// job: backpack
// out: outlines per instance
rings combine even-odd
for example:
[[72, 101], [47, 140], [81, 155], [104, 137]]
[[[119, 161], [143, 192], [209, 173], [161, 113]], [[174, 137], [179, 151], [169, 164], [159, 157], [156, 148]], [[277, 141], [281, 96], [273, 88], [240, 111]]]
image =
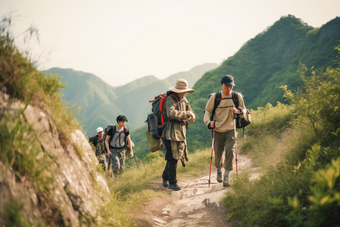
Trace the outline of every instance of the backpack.
[[[247, 109], [247, 112], [245, 113], [243, 118], [242, 118], [238, 115], [236, 115], [236, 128], [243, 128], [250, 124], [251, 122], [251, 116], [249, 111]], [[214, 106], [210, 120], [213, 121], [213, 117], [217, 108], [220, 103], [222, 99], [221, 96], [222, 96], [221, 91], [220, 91], [216, 93], [214, 102]], [[237, 95], [235, 91], [232, 91], [232, 97], [230, 98], [222, 98], [225, 99], [232, 99], [234, 104], [236, 108], [239, 107], [238, 95]], [[209, 99], [211, 96], [210, 94]]]
[[174, 98], [178, 103], [179, 98], [174, 92], [170, 91], [166, 92], [168, 93], [162, 93], [157, 96], [156, 96], [154, 100], [149, 101], [149, 103], [152, 103], [152, 113], [148, 114], [146, 122], [148, 123], [148, 128], [145, 133], [149, 144], [149, 148], [151, 152], [155, 152], [163, 149], [162, 142], [160, 139], [161, 136], [166, 123], [164, 120], [163, 111], [163, 105], [165, 101], [165, 100], [168, 96]]
[[[108, 125], [104, 130], [104, 137], [106, 141], [106, 137], [108, 134], [108, 130], [112, 127], [113, 129], [112, 134], [110, 136], [109, 143], [108, 141], [110, 147], [110, 144], [116, 132], [116, 127], [118, 126], [114, 125]], [[124, 144], [125, 144], [124, 146], [126, 149], [127, 145], [127, 139], [125, 135]], [[127, 127], [124, 126], [124, 128], [123, 133], [126, 134], [128, 130]], [[106, 146], [104, 146], [104, 150], [106, 154], [107, 153]]]
[[96, 147], [97, 143], [97, 141], [98, 135], [96, 135], [94, 136], [89, 138], [89, 142], [91, 145], [91, 142], [94, 147]]
[[149, 101], [149, 103], [152, 103], [152, 111], [147, 117], [148, 126], [148, 130], [151, 134], [153, 138], [157, 140], [160, 139], [161, 135], [166, 123], [164, 120], [163, 111], [163, 105], [167, 97], [171, 97], [175, 99], [178, 103], [179, 98], [174, 92], [170, 91], [169, 90], [166, 94], [162, 93], [157, 96], [156, 96], [154, 100]]

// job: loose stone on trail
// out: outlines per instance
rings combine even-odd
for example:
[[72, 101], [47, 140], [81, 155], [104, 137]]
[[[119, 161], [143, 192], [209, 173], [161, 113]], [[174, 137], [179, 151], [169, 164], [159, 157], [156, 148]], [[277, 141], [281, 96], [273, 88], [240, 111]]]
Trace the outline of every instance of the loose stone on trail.
[[[188, 180], [179, 179], [178, 185], [182, 188], [180, 191], [170, 191], [172, 198], [170, 203], [166, 204], [159, 214], [154, 214], [158, 217], [154, 217], [152, 225], [156, 227], [161, 226], [169, 227], [172, 226], [198, 226], [202, 225], [209, 226], [232, 226], [227, 220], [227, 208], [223, 206], [222, 201], [224, 195], [230, 191], [231, 187], [223, 187], [223, 183], [218, 183], [216, 177], [216, 168], [213, 169], [211, 176], [210, 188], [208, 183], [209, 175], [196, 179], [186, 179]], [[238, 164], [239, 169], [245, 170], [251, 168], [251, 161], [247, 156], [239, 155]], [[251, 174], [251, 179], [255, 179], [259, 177], [259, 174]], [[236, 175], [232, 174], [232, 179]], [[242, 174], [241, 170], [238, 174]]]

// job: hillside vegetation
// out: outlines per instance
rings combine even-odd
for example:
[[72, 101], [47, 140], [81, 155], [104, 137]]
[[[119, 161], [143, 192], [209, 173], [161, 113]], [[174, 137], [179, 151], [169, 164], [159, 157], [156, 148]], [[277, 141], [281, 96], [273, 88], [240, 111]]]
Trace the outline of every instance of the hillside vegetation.
[[[0, 23], [0, 149], [0, 226], [27, 227], [60, 226], [136, 226], [134, 218], [142, 212], [141, 206], [153, 197], [168, 197], [168, 193], [154, 190], [149, 186], [155, 179], [160, 179], [165, 163], [163, 158], [158, 155], [150, 154], [146, 159], [149, 163], [144, 163], [137, 162], [138, 170], [128, 163], [124, 174], [114, 178], [106, 175], [96, 160], [94, 153], [84, 136], [80, 131], [81, 127], [75, 118], [73, 110], [62, 101], [62, 90], [64, 86], [57, 75], [45, 76], [43, 72], [38, 71], [35, 64], [30, 60], [27, 53], [22, 53], [15, 45], [10, 33], [10, 19], [5, 18]], [[201, 151], [191, 156], [192, 163], [188, 163], [187, 168], [178, 168], [178, 177], [199, 177], [206, 165], [206, 156]], [[75, 138], [83, 142], [83, 147], [73, 141], [75, 130], [79, 136]], [[26, 110], [37, 110], [30, 112]]]
[[82, 124], [85, 132], [90, 136], [94, 134], [97, 127], [105, 127], [110, 124], [114, 124], [117, 116], [121, 114], [126, 115], [129, 121], [127, 125], [130, 130], [142, 126], [150, 109], [148, 101], [153, 99], [155, 95], [167, 91], [169, 87], [173, 86], [178, 78], [186, 78], [192, 87], [200, 77], [206, 72], [217, 67], [217, 63], [207, 63], [202, 65], [196, 66], [186, 72], [180, 72], [172, 75], [162, 80], [159, 79], [154, 76], [146, 76], [135, 80], [123, 86], [113, 87], [107, 84], [102, 80], [93, 74], [77, 71], [70, 69], [52, 68], [43, 72], [47, 75], [59, 75], [61, 81], [66, 86], [62, 91], [64, 101], [71, 105], [78, 106], [80, 110], [76, 117]]
[[[340, 76], [340, 59], [338, 58], [336, 67], [323, 70], [301, 66], [300, 75], [303, 82], [303, 89], [292, 93], [288, 86], [283, 86], [284, 95], [291, 105], [280, 104], [275, 107], [268, 105], [253, 112], [254, 121], [249, 129], [248, 138], [242, 142], [241, 152], [250, 156], [254, 161], [254, 165], [262, 168], [260, 180], [249, 181], [246, 170], [232, 183], [233, 192], [226, 195], [224, 202], [228, 209], [229, 220], [237, 220], [237, 226], [339, 226], [340, 220]], [[340, 44], [336, 49], [340, 52]]]
[[[302, 63], [308, 66], [314, 66], [320, 68], [325, 68], [332, 65], [337, 53], [334, 47], [338, 45], [340, 38], [340, 18], [338, 17], [325, 24], [319, 29], [309, 26], [293, 16], [289, 16], [283, 17], [266, 30], [247, 42], [234, 56], [230, 57], [217, 68], [204, 74], [201, 79], [197, 81], [194, 87], [195, 92], [190, 94], [185, 94], [196, 115], [196, 119], [194, 123], [190, 123], [187, 139], [189, 152], [193, 152], [197, 149], [208, 148], [211, 144], [211, 139], [210, 132], [203, 122], [204, 109], [210, 94], [221, 90], [220, 83], [222, 76], [229, 74], [234, 76], [236, 85], [233, 90], [240, 92], [244, 95], [245, 104], [248, 109], [264, 108], [268, 104], [276, 106], [277, 102], [284, 103], [288, 103], [283, 96], [284, 92], [279, 86], [286, 85], [293, 91], [303, 86], [303, 81], [300, 76], [298, 71]], [[132, 134], [136, 147], [136, 156], [143, 157], [149, 153], [147, 140], [145, 135], [146, 125], [135, 130]], [[252, 120], [257, 121], [254, 115]], [[306, 76], [311, 74], [307, 71]], [[255, 126], [252, 124], [249, 129]], [[246, 134], [251, 131], [247, 130]]]
[[[196, 119], [195, 123], [191, 124], [188, 136], [188, 143], [189, 147], [197, 148], [210, 146], [210, 140], [209, 131], [203, 122], [204, 110], [210, 93], [216, 92], [221, 90], [220, 81], [224, 75], [229, 74], [234, 77], [236, 85], [233, 90], [240, 92], [244, 95], [245, 104], [248, 109], [255, 109], [259, 107], [263, 107], [268, 103], [275, 106], [278, 102], [287, 103], [283, 96], [284, 92], [279, 86], [286, 85], [293, 91], [303, 86], [303, 82], [298, 72], [302, 63], [309, 67], [313, 66], [317, 68], [325, 68], [332, 65], [337, 53], [334, 47], [338, 45], [340, 38], [340, 18], [338, 17], [330, 21], [318, 29], [309, 26], [293, 16], [287, 16], [282, 18], [266, 30], [247, 42], [234, 56], [230, 57], [217, 68], [206, 73], [194, 86], [195, 92], [186, 96], [196, 115]], [[306, 76], [311, 75], [308, 71]]]

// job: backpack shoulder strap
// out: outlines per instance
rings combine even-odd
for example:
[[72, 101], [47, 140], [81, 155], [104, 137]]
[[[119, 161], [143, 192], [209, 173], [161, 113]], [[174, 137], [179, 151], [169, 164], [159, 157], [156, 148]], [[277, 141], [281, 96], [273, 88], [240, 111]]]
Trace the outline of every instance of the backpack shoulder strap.
[[115, 133], [116, 133], [116, 125], [110, 125], [111, 128], [112, 126], [112, 132], [110, 136], [109, 143], [110, 144], [113, 138]]
[[221, 91], [215, 93], [214, 107], [212, 111], [211, 120], [212, 122], [213, 118], [213, 117], [217, 108], [221, 101], [220, 99], [221, 97]]
[[179, 96], [175, 93], [171, 93], [173, 94], [167, 95], [172, 97], [178, 102], [180, 100]]
[[232, 97], [235, 107], [238, 108], [239, 106], [239, 102], [237, 93], [234, 91], [232, 91]]
[[123, 129], [125, 138], [124, 139], [125, 147], [127, 147], [127, 138], [126, 133], [127, 135], [128, 130], [126, 126], [124, 126], [124, 131]]
[[113, 139], [113, 137], [116, 132], [116, 125], [113, 125], [112, 128], [112, 132], [111, 136]]

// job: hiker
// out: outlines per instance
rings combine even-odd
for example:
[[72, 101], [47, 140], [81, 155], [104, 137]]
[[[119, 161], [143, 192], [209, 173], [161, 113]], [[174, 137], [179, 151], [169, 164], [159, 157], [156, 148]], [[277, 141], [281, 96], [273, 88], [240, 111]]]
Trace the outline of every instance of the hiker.
[[130, 157], [133, 158], [132, 143], [130, 137], [130, 133], [125, 125], [128, 120], [124, 115], [119, 115], [116, 120], [118, 125], [113, 125], [108, 128], [107, 135], [105, 140], [105, 144], [108, 156], [110, 160], [110, 164], [112, 165], [112, 172], [116, 175], [120, 174], [124, 172], [125, 164], [126, 151], [126, 147], [129, 146], [130, 152]]
[[[217, 169], [217, 182], [222, 183], [223, 181], [223, 186], [227, 187], [230, 186], [230, 174], [233, 169], [233, 162], [235, 149], [234, 130], [234, 114], [241, 113], [235, 105], [233, 99], [233, 91], [232, 90], [235, 85], [234, 83], [234, 79], [231, 75], [222, 76], [221, 83], [222, 90], [219, 95], [222, 99], [218, 107], [213, 112], [215, 99], [217, 93], [213, 93], [207, 103], [205, 109], [204, 122], [209, 129], [213, 129], [215, 127], [214, 149], [215, 155], [215, 165]], [[238, 103], [242, 110], [242, 113], [245, 109], [243, 97], [240, 93], [234, 91], [234, 97], [238, 99]], [[222, 168], [224, 168], [224, 176], [222, 182]], [[243, 118], [243, 113], [239, 116]]]
[[98, 127], [97, 130], [97, 135], [89, 139], [89, 143], [91, 143], [96, 147], [96, 151], [95, 154], [99, 162], [103, 167], [104, 171], [106, 170], [106, 161], [104, 147], [104, 134], [103, 129], [102, 127]]
[[173, 190], [177, 191], [181, 189], [177, 184], [176, 174], [177, 164], [178, 160], [181, 160], [184, 165], [184, 159], [188, 162], [186, 135], [187, 120], [194, 122], [195, 116], [187, 100], [184, 96], [187, 92], [191, 94], [195, 90], [188, 88], [188, 82], [184, 79], [178, 79], [176, 82], [176, 86], [169, 88], [173, 92], [174, 96], [166, 98], [163, 107], [163, 111], [164, 121], [167, 122], [161, 136], [164, 145], [167, 151], [165, 155], [166, 165], [162, 175], [163, 181], [163, 186]]

